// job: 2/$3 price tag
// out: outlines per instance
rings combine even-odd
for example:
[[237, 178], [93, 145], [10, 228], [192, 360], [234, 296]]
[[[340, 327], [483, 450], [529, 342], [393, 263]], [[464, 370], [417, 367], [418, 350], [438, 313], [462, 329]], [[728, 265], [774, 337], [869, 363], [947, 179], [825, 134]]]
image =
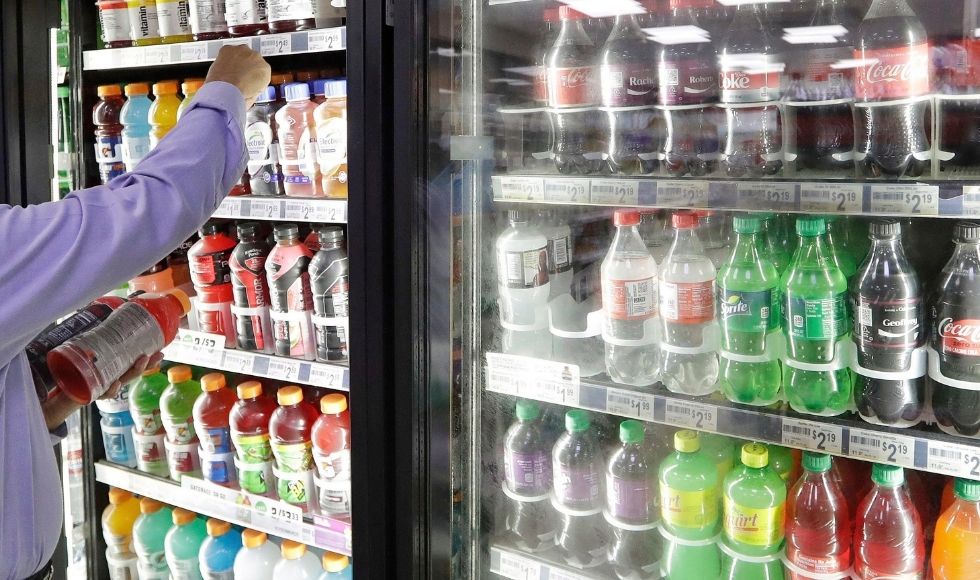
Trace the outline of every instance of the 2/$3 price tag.
[[784, 417], [782, 421], [781, 443], [786, 446], [811, 449], [827, 453], [842, 454], [843, 429], [838, 426]]
[[177, 340], [182, 356], [202, 365], [215, 367], [221, 365], [224, 353], [225, 341], [225, 336], [189, 330], [181, 330]]
[[849, 432], [849, 456], [875, 462], [896, 464], [906, 467], [914, 467], [914, 460], [915, 444], [913, 438], [894, 434], [851, 428]]

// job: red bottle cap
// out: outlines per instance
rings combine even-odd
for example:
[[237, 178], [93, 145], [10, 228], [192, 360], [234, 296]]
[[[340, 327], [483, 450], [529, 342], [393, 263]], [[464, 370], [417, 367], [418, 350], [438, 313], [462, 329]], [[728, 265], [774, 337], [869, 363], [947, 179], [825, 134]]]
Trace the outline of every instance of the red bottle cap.
[[640, 224], [640, 212], [637, 210], [630, 209], [632, 210], [616, 210], [614, 214], [614, 225], [618, 227], [621, 226], [632, 226]]
[[672, 215], [672, 226], [676, 229], [691, 229], [697, 226], [698, 220], [698, 216], [692, 212], [677, 212]]
[[584, 15], [580, 12], [574, 9], [567, 5], [563, 5], [559, 7], [559, 18], [562, 20], [577, 20], [582, 19]]

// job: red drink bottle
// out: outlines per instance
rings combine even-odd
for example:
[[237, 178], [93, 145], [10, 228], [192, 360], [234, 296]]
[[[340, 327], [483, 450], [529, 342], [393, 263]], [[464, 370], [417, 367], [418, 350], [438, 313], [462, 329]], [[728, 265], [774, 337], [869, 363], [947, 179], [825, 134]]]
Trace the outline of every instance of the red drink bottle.
[[230, 432], [236, 453], [240, 487], [245, 491], [260, 495], [268, 495], [273, 481], [272, 474], [272, 456], [269, 427], [271, 416], [278, 407], [272, 398], [264, 395], [262, 384], [257, 381], [248, 381], [239, 385], [237, 391], [239, 399], [233, 406], [229, 415]]
[[200, 240], [193, 245], [187, 253], [191, 272], [191, 278], [195, 286], [209, 286], [231, 283], [230, 256], [236, 244], [235, 240], [228, 236], [218, 222], [209, 221], [199, 230]]
[[925, 551], [923, 530], [919, 514], [911, 499], [905, 484], [904, 472], [901, 467], [875, 464], [872, 471], [872, 476], [875, 486], [859, 507], [855, 524], [854, 548], [855, 556], [855, 575], [860, 578], [885, 578], [890, 577], [921, 578], [925, 570]]
[[803, 453], [804, 474], [790, 492], [787, 505], [786, 526], [787, 579], [792, 580], [804, 580], [816, 575], [839, 574], [843, 577], [851, 564], [851, 522], [846, 500], [831, 469], [832, 461], [829, 455], [807, 452]]
[[197, 433], [204, 451], [211, 454], [218, 453], [226, 453], [233, 450], [230, 432], [229, 415], [233, 405], [238, 401], [234, 392], [226, 387], [225, 377], [220, 373], [211, 373], [202, 377], [201, 383], [204, 394], [195, 401], [193, 409], [193, 416]]
[[311, 429], [318, 416], [317, 410], [303, 399], [303, 391], [297, 386], [287, 386], [279, 390], [277, 397], [280, 406], [272, 415], [269, 426], [272, 449], [276, 465], [277, 490], [280, 499], [292, 504], [309, 507], [313, 489], [312, 480], [314, 466], [312, 448]]
[[333, 393], [320, 398], [320, 409], [323, 414], [315, 422], [312, 429], [312, 434], [314, 449], [314, 458], [318, 473], [319, 503], [322, 511], [335, 515], [344, 515], [350, 512], [349, 502], [351, 474], [350, 468], [351, 430], [347, 399], [343, 394]]

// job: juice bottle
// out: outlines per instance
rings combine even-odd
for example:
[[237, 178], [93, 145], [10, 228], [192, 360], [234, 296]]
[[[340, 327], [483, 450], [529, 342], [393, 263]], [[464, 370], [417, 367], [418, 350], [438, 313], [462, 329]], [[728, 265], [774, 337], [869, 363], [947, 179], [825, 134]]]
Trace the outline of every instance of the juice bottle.
[[196, 78], [191, 79], [185, 79], [181, 84], [181, 91], [184, 96], [177, 109], [177, 119], [179, 119], [190, 104], [197, 91], [204, 85], [204, 79]]
[[331, 80], [324, 83], [325, 99], [323, 103], [317, 105], [314, 111], [314, 117], [316, 140], [316, 152], [322, 183], [322, 191], [326, 197], [341, 199], [346, 199], [348, 195], [347, 138], [347, 80]]
[[281, 547], [282, 558], [273, 569], [272, 580], [314, 580], [318, 578], [322, 570], [320, 560], [312, 553], [308, 551], [306, 545], [290, 540], [284, 540]]
[[284, 189], [287, 196], [302, 197], [315, 197], [322, 194], [322, 184], [319, 179], [316, 161], [316, 147], [315, 124], [313, 115], [316, 105], [310, 101], [310, 88], [306, 83], [291, 83], [284, 86], [285, 106], [276, 111], [276, 123], [278, 131], [280, 157], [279, 161], [282, 166], [285, 179]]
[[126, 171], [132, 171], [136, 166], [148, 153], [150, 149], [150, 126], [148, 120], [149, 110], [152, 104], [148, 97], [149, 87], [146, 83], [130, 83], [125, 86], [124, 90], [127, 100], [120, 111], [120, 119], [123, 126], [121, 137], [122, 149], [122, 159], [126, 167]]
[[936, 535], [932, 553], [932, 580], [957, 580], [973, 577], [980, 568], [980, 482], [957, 478], [954, 485], [954, 503], [940, 515], [936, 528]]
[[853, 546], [855, 557], [854, 572], [860, 578], [898, 577], [921, 578], [925, 571], [925, 551], [923, 530], [919, 514], [909, 495], [905, 482], [903, 468], [895, 466], [875, 464], [872, 469], [872, 479], [874, 487], [861, 503], [857, 513]]
[[207, 520], [206, 525], [207, 537], [201, 545], [199, 557], [202, 576], [209, 579], [233, 578], [233, 568], [236, 556], [243, 546], [242, 535], [227, 522], [212, 518]]
[[198, 231], [200, 238], [188, 251], [191, 279], [195, 286], [207, 286], [231, 284], [230, 256], [237, 242], [225, 233], [223, 225], [211, 219]]
[[103, 535], [108, 549], [111, 554], [120, 555], [132, 552], [131, 543], [134, 522], [140, 514], [140, 503], [131, 492], [117, 488], [109, 488], [109, 504], [103, 512], [102, 517], [102, 523]]
[[161, 502], [145, 496], [139, 501], [140, 515], [135, 521], [132, 534], [133, 540], [133, 547], [138, 559], [138, 570], [140, 580], [168, 580], [170, 575], [165, 554], [165, 537], [172, 524], [172, 509]]
[[232, 37], [249, 36], [265, 34], [269, 32], [268, 18], [265, 0], [225, 0], [225, 14], [229, 32]]
[[314, 466], [312, 448], [311, 429], [317, 418], [317, 411], [313, 406], [303, 400], [303, 390], [296, 386], [289, 386], [280, 389], [276, 395], [280, 407], [273, 412], [269, 425], [272, 450], [276, 463], [277, 489], [280, 500], [307, 508], [310, 504], [312, 493], [312, 479]]
[[349, 265], [342, 227], [334, 226], [322, 226], [317, 233], [320, 248], [314, 256], [309, 265], [314, 314], [313, 322], [317, 359], [321, 361], [333, 361], [346, 359], [348, 355], [347, 330], [346, 320], [349, 312]]
[[233, 293], [233, 286], [229, 283], [216, 285], [202, 286], [194, 286], [197, 294], [196, 308], [199, 327], [202, 332], [213, 334], [224, 335], [227, 348], [234, 348], [236, 343], [235, 326], [232, 313]]
[[245, 142], [249, 154], [248, 171], [250, 178], [250, 187], [253, 195], [285, 195], [282, 170], [279, 164], [278, 139], [275, 122], [275, 114], [280, 106], [277, 102], [276, 88], [271, 85], [259, 94], [255, 103], [246, 114]]
[[101, 0], [95, 3], [99, 10], [99, 22], [102, 33], [102, 40], [105, 48], [120, 48], [132, 46], [130, 35], [129, 10], [126, 0]]
[[272, 33], [278, 33], [312, 29], [316, 27], [314, 4], [317, 0], [267, 0], [267, 6], [269, 21], [269, 28]]
[[852, 528], [857, 512], [857, 507], [870, 490], [872, 486], [871, 477], [871, 463], [848, 458], [838, 457], [833, 460], [832, 472], [845, 496], [848, 506]]
[[516, 545], [524, 550], [534, 552], [549, 548], [554, 544], [556, 523], [550, 499], [552, 485], [551, 436], [544, 432], [539, 405], [533, 401], [518, 399], [516, 403], [515, 420], [506, 431], [503, 444], [504, 481], [501, 486], [507, 503], [506, 527]]
[[229, 415], [229, 423], [232, 440], [236, 451], [240, 485], [243, 490], [258, 495], [268, 495], [272, 484], [272, 452], [270, 444], [269, 426], [270, 418], [277, 407], [273, 399], [263, 395], [263, 387], [259, 381], [246, 381], [237, 387], [238, 400], [233, 406]]
[[260, 225], [256, 222], [243, 222], [236, 227], [239, 241], [230, 255], [229, 267], [231, 272], [234, 305], [238, 308], [255, 309], [255, 313], [247, 314], [236, 313], [235, 320], [237, 347], [243, 350], [265, 352], [272, 352], [272, 340], [268, 309], [270, 301], [268, 285], [265, 274], [266, 257], [271, 250], [259, 233]]
[[348, 557], [344, 555], [326, 551], [322, 556], [323, 573], [318, 578], [318, 580], [353, 580], [353, 568]]
[[335, 393], [320, 398], [320, 409], [322, 414], [313, 425], [311, 434], [314, 448], [313, 454], [319, 477], [318, 487], [321, 512], [337, 515], [350, 514], [350, 487], [351, 473], [350, 468], [351, 430], [347, 399], [343, 394]]
[[129, 11], [130, 37], [134, 46], [142, 46], [157, 45], [161, 43], [161, 38], [159, 28], [156, 0], [127, 0], [127, 6]]
[[952, 506], [956, 499], [955, 490], [955, 479], [957, 478], [948, 477], [944, 485], [941, 498], [941, 503], [940, 512], [944, 514]]
[[96, 158], [102, 183], [107, 183], [112, 179], [125, 173], [126, 169], [123, 162], [122, 147], [122, 136], [123, 126], [120, 121], [120, 114], [124, 104], [122, 93], [119, 85], [102, 85], [97, 88], [97, 92], [100, 99], [93, 110], [93, 123], [95, 127], [95, 140]]
[[299, 237], [299, 227], [295, 224], [278, 224], [274, 231], [276, 244], [267, 258], [265, 266], [270, 290], [270, 303], [276, 355], [313, 360], [316, 354], [311, 317], [313, 302], [308, 266], [313, 255]]
[[233, 569], [235, 580], [269, 580], [272, 576], [273, 570], [280, 557], [279, 548], [273, 543], [269, 541], [266, 533], [251, 529], [245, 529], [242, 533], [242, 548], [235, 557]]
[[839, 574], [842, 578], [851, 567], [851, 543], [852, 525], [847, 503], [843, 493], [832, 473], [832, 461], [829, 455], [804, 451], [803, 458], [804, 474], [790, 492], [787, 503], [786, 528], [787, 579], [792, 580], [807, 580], [812, 574], [821, 575]]
[[190, 28], [188, 0], [156, 0], [158, 21], [162, 44], [189, 42], [194, 39]]
[[621, 444], [611, 455], [606, 468], [606, 496], [607, 522], [611, 525], [612, 537], [608, 552], [608, 560], [619, 578], [647, 577], [660, 570], [661, 537], [655, 526], [659, 518], [657, 482], [657, 468], [644, 440], [645, 435], [642, 422], [627, 419], [619, 425], [619, 440]]
[[165, 552], [167, 561], [173, 580], [203, 580], [199, 563], [199, 553], [201, 545], [207, 537], [205, 521], [192, 512], [181, 508], [175, 508], [172, 513], [172, 519], [174, 526], [170, 529], [165, 537]]
[[177, 123], [177, 113], [181, 100], [177, 93], [178, 86], [176, 81], [162, 81], [154, 84], [152, 88], [155, 99], [150, 107], [149, 116], [149, 122], [151, 126], [150, 137], [150, 145], [151, 151]]
[[195, 41], [204, 41], [228, 37], [227, 24], [225, 18], [225, 2], [220, 0], [189, 0], [189, 17], [190, 27]]
[[230, 434], [229, 413], [237, 400], [234, 392], [226, 387], [226, 380], [222, 373], [210, 373], [201, 378], [201, 386], [204, 392], [195, 402], [193, 408], [193, 421], [202, 447], [202, 463], [205, 479], [225, 486], [234, 480], [235, 472], [232, 457], [224, 458], [223, 454], [231, 454], [234, 450]]
[[197, 398], [201, 396], [201, 386], [197, 381], [193, 380], [191, 368], [183, 364], [169, 368], [167, 373], [169, 384], [164, 390], [160, 402], [161, 419], [169, 441], [173, 443], [186, 444], [194, 442], [197, 438], [193, 417], [193, 408]]

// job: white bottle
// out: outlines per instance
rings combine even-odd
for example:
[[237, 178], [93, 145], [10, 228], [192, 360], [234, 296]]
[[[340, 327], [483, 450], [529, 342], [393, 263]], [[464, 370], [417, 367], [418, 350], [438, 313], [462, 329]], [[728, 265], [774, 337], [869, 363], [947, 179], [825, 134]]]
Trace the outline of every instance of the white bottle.
[[697, 234], [698, 216], [692, 212], [676, 212], [672, 218], [675, 238], [662, 267], [660, 286], [660, 309], [664, 330], [661, 366], [661, 380], [670, 391], [691, 395], [705, 395], [715, 391], [719, 370], [717, 350], [694, 353], [673, 351], [671, 347], [694, 349], [711, 346], [706, 340], [705, 330], [713, 324], [715, 313], [715, 286], [716, 270], [710, 259], [706, 256]]
[[290, 540], [284, 540], [281, 549], [282, 557], [274, 567], [271, 578], [273, 580], [317, 580], [323, 571], [320, 559], [314, 554], [308, 551], [306, 545]]
[[527, 211], [511, 210], [508, 215], [509, 227], [501, 233], [496, 242], [496, 253], [500, 318], [503, 329], [503, 349], [505, 353], [540, 358], [551, 358], [551, 335], [548, 327], [547, 304], [551, 289], [548, 270], [547, 239], [541, 231], [529, 223]]
[[602, 300], [605, 319], [603, 334], [607, 374], [616, 382], [636, 386], [650, 385], [657, 380], [659, 351], [657, 345], [656, 323], [648, 322], [657, 316], [658, 300], [658, 267], [639, 234], [640, 213], [636, 210], [617, 210], [614, 215], [615, 236], [601, 267]]
[[538, 226], [546, 238], [550, 289], [549, 300], [561, 295], [570, 293], [573, 276], [573, 248], [571, 236], [571, 230], [567, 223], [560, 219], [554, 209], [546, 209], [538, 212]]
[[273, 542], [269, 541], [266, 533], [246, 528], [242, 533], [243, 547], [236, 556], [234, 563], [233, 570], [235, 580], [267, 580], [272, 578], [273, 571], [280, 558], [280, 550]]
[[699, 220], [697, 231], [705, 252], [717, 271], [727, 261], [731, 253], [731, 249], [727, 233], [727, 224], [724, 215], [711, 211], [697, 212]]

